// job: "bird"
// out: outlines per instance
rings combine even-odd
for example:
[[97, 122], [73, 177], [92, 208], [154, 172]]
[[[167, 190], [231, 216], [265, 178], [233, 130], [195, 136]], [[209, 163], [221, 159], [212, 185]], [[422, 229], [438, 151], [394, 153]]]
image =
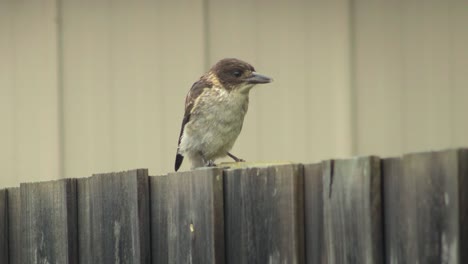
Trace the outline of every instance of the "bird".
[[248, 109], [249, 99], [249, 93], [255, 85], [273, 82], [273, 78], [257, 73], [251, 64], [236, 58], [223, 58], [215, 64], [192, 85], [185, 99], [185, 110], [180, 132], [175, 162], [175, 172], [179, 169], [186, 156], [192, 163], [191, 169], [205, 167], [216, 166], [214, 162], [218, 158], [229, 156], [236, 162], [244, 161], [229, 152], [232, 148], [242, 129], [243, 121]]

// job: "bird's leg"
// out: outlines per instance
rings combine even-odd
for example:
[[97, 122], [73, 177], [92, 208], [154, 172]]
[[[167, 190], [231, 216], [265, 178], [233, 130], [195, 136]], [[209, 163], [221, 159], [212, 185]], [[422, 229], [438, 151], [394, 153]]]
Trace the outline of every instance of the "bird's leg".
[[206, 167], [216, 167], [216, 165], [213, 160], [208, 160], [205, 164]]
[[244, 162], [246, 161], [240, 158], [238, 158], [232, 154], [228, 152], [227, 155], [231, 158], [236, 162]]
[[201, 154], [201, 155], [203, 162], [204, 166], [207, 167], [215, 167], [216, 165], [213, 160], [207, 160], [203, 154]]

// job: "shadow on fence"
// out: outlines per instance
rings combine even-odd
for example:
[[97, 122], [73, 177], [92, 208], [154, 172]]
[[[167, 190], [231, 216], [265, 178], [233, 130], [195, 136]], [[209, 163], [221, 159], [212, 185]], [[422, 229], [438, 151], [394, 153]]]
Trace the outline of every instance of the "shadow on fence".
[[294, 164], [226, 169], [214, 168], [170, 174], [165, 176], [148, 176], [147, 170], [141, 169], [120, 173], [98, 174], [88, 178], [21, 184], [19, 188], [0, 189], [0, 263], [229, 263], [468, 263], [468, 149], [457, 149], [438, 152], [410, 154], [397, 158], [362, 157], [344, 160], [333, 160], [315, 164]]

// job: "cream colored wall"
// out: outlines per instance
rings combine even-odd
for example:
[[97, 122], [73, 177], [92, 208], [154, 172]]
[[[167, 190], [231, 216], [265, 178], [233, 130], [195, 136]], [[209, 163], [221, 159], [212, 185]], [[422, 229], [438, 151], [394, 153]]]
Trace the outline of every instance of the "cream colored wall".
[[83, 177], [92, 173], [144, 167], [149, 168], [152, 175], [172, 171], [177, 140], [183, 113], [184, 96], [194, 81], [212, 64], [222, 57], [238, 57], [251, 62], [258, 71], [273, 77], [275, 82], [252, 90], [250, 107], [242, 132], [233, 152], [250, 161], [287, 160], [309, 162], [334, 157], [345, 157], [355, 154], [397, 155], [403, 152], [468, 145], [468, 127], [465, 116], [467, 112], [468, 84], [468, 3], [463, 0], [439, 1], [382, 1], [361, 0], [305, 1], [250, 1], [168, 0], [148, 1], [0, 0], [0, 146], [0, 186], [10, 186], [22, 181], [45, 180], [63, 177]]
[[396, 155], [401, 153], [464, 146], [468, 146], [468, 17], [468, 0], [439, 1], [435, 0], [425, 1], [412, 0], [408, 1], [363, 0], [356, 2], [354, 20], [354, 34], [353, 71], [354, 85], [356, 132], [355, 144], [357, 154], [377, 153], [384, 155]]
[[50, 0], [38, 1], [28, 1], [0, 0], [0, 7], [0, 142], [0, 186], [11, 186], [23, 181], [37, 181], [43, 179], [54, 179], [59, 177], [61, 161], [60, 157], [59, 112], [58, 62], [57, 53], [57, 25], [55, 20], [56, 8], [55, 1]]
[[94, 172], [103, 172], [115, 170], [123, 170], [140, 167], [149, 168], [152, 173], [158, 174], [173, 170], [173, 164], [176, 151], [179, 130], [183, 114], [184, 97], [191, 85], [204, 71], [205, 60], [204, 47], [203, 6], [202, 1], [185, 0], [145, 1], [138, 1], [131, 4], [127, 1], [84, 1], [64, 0], [62, 4], [63, 81], [64, 137], [64, 175], [71, 177], [87, 176]]
[[310, 1], [292, 0], [285, 1], [211, 1], [208, 7], [209, 13], [208, 34], [209, 60], [211, 64], [226, 56], [244, 58], [253, 63], [257, 71], [271, 76], [275, 79], [272, 84], [256, 87], [251, 93], [251, 101], [242, 134], [232, 152], [239, 153], [247, 160], [275, 160], [308, 161], [318, 160], [335, 156], [347, 156], [351, 154], [350, 100], [349, 71], [349, 6], [345, 0], [323, 1]]

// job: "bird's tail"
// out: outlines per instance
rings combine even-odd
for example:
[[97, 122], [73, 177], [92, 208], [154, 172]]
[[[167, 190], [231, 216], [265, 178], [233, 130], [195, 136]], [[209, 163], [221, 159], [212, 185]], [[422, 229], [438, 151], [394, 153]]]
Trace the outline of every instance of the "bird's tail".
[[177, 153], [175, 161], [175, 171], [179, 171], [178, 170], [180, 167], [183, 161], [184, 157], [185, 156], [180, 155], [182, 154]]

